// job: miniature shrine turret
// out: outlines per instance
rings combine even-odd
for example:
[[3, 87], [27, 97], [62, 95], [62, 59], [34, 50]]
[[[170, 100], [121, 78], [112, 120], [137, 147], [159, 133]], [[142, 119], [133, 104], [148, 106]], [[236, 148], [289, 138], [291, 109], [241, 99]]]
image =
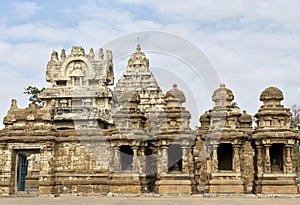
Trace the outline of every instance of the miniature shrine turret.
[[257, 127], [252, 136], [255, 152], [255, 158], [254, 162], [255, 170], [254, 191], [257, 193], [267, 193], [265, 194], [274, 193], [280, 194], [287, 193], [298, 193], [296, 167], [296, 157], [294, 151], [297, 145], [297, 139], [299, 139], [298, 133], [290, 128], [290, 120], [291, 114], [289, 108], [285, 108], [280, 102], [284, 99], [282, 91], [275, 87], [268, 87], [261, 93], [260, 98], [263, 104], [255, 116], [257, 119]]

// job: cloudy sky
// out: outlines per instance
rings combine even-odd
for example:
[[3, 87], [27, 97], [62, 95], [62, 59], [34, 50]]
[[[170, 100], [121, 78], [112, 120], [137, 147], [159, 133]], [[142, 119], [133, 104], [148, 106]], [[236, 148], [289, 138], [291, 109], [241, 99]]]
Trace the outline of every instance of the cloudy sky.
[[[29, 99], [23, 93], [24, 88], [30, 85], [41, 87], [50, 87], [45, 81], [46, 65], [53, 49], [59, 51], [63, 48], [69, 53], [73, 45], [82, 45], [87, 51], [91, 48], [97, 49], [103, 45], [111, 45], [109, 43], [124, 36], [129, 35], [133, 53], [136, 45], [136, 36], [140, 37], [142, 49], [159, 51], [164, 50], [163, 43], [166, 39], [161, 39], [160, 48], [149, 48], [154, 44], [141, 35], [130, 35], [133, 33], [154, 31], [165, 32], [187, 40], [205, 54], [213, 66], [218, 79], [223, 82], [234, 92], [235, 100], [241, 108], [247, 110], [251, 114], [255, 114], [261, 104], [258, 99], [260, 94], [267, 86], [276, 86], [282, 90], [285, 96], [284, 105], [289, 106], [300, 103], [299, 83], [300, 73], [300, 2], [287, 0], [283, 1], [272, 0], [268, 1], [255, 0], [251, 1], [185, 0], [118, 0], [114, 1], [78, 0], [25, 1], [17, 0], [1, 0], [0, 5], [0, 93], [1, 97], [0, 106], [0, 119], [5, 116], [12, 98], [17, 98], [19, 107], [26, 107]], [[193, 79], [193, 74], [188, 74], [186, 66], [193, 63], [184, 61], [173, 52], [169, 50], [169, 54], [159, 59], [160, 52], [147, 52], [153, 71], [164, 91], [171, 89], [171, 81], [176, 81], [187, 94], [188, 99], [187, 108], [192, 110], [196, 103], [198, 111], [193, 117], [192, 126], [196, 125], [199, 115], [211, 107], [211, 90], [205, 86], [210, 80], [202, 76], [202, 81]], [[122, 59], [116, 59], [115, 66], [116, 80], [126, 68], [127, 57]], [[194, 54], [187, 47], [183, 47], [184, 52], [190, 55]], [[117, 52], [112, 45], [113, 55]], [[215, 88], [219, 87], [216, 82]]]

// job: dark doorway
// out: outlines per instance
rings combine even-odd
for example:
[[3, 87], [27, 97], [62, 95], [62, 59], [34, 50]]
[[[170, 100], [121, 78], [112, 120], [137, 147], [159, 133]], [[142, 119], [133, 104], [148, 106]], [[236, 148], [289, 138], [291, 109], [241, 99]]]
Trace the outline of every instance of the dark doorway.
[[233, 152], [232, 144], [228, 143], [223, 143], [219, 145], [217, 153], [218, 155], [218, 169], [221, 170], [232, 170], [232, 166]]
[[16, 154], [14, 160], [15, 161], [14, 165], [16, 169], [15, 170], [14, 174], [15, 176], [14, 181], [15, 187], [14, 191], [22, 193], [24, 191], [31, 194], [32, 193], [37, 193], [39, 188], [40, 168], [40, 150], [38, 149], [33, 149], [29, 150], [16, 150]]
[[273, 172], [282, 172], [283, 170], [283, 162], [284, 156], [283, 158], [284, 152], [284, 144], [272, 144], [272, 146], [270, 148], [270, 152], [271, 170]]
[[121, 167], [121, 171], [131, 171], [132, 169], [133, 155], [133, 151], [131, 147], [132, 146], [126, 145], [120, 147], [120, 151]]
[[181, 146], [178, 144], [171, 144], [168, 148], [168, 171], [171, 172], [182, 172], [182, 156], [183, 154]]
[[27, 158], [25, 154], [19, 154], [18, 157], [19, 161], [18, 159], [17, 181], [18, 187], [18, 191], [25, 191], [25, 183], [28, 170], [28, 163]]

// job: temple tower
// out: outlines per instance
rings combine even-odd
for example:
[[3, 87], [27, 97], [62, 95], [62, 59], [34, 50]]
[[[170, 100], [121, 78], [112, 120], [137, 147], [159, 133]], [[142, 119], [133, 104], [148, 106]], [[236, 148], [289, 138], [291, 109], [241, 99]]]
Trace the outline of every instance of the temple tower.
[[59, 59], [57, 52], [53, 51], [51, 58], [47, 65], [46, 78], [47, 82], [52, 83], [52, 87], [45, 90], [39, 96], [43, 101], [44, 106], [53, 104], [55, 108], [54, 121], [55, 128], [60, 129], [64, 129], [107, 128], [113, 123], [111, 115], [111, 105], [112, 91], [106, 86], [113, 85], [114, 81], [113, 71], [112, 52], [108, 49], [104, 58], [103, 50], [99, 48], [98, 59], [95, 59], [94, 51], [91, 48], [89, 54], [85, 54], [84, 48], [76, 46], [72, 48], [70, 55], [66, 56], [64, 48]]
[[117, 112], [120, 102], [120, 96], [132, 93], [132, 91], [136, 91], [139, 93], [140, 101], [138, 105], [139, 109], [144, 113], [145, 113], [147, 118], [148, 118], [150, 114], [159, 110], [164, 106], [163, 96], [164, 96], [155, 79], [153, 73], [149, 69], [149, 60], [146, 56], [144, 52], [142, 52], [139, 44], [138, 44], [135, 52], [133, 53], [128, 61], [127, 69], [126, 70], [118, 81], [114, 89], [114, 112]]

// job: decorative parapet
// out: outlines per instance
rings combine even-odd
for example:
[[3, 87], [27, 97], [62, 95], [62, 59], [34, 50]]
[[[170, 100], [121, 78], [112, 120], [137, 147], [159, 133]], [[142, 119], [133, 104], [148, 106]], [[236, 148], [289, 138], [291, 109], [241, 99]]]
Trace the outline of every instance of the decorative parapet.
[[33, 103], [28, 105], [30, 106], [29, 107], [24, 109], [20, 108], [17, 107], [17, 101], [13, 98], [10, 109], [6, 117], [5, 116], [3, 122], [4, 124], [6, 129], [10, 128], [11, 129], [25, 128], [24, 127], [31, 129], [46, 128], [44, 127], [50, 128], [52, 127], [51, 123], [53, 116], [53, 108], [51, 104], [42, 108], [37, 105]]
[[59, 60], [57, 51], [52, 51], [51, 58], [47, 64], [46, 77], [47, 82], [51, 82], [54, 86], [58, 86], [64, 84], [71, 86], [72, 84], [72, 78], [76, 73], [76, 69], [78, 75], [79, 69], [85, 81], [91, 83], [103, 83], [107, 85], [113, 85], [114, 83], [113, 65], [112, 58], [112, 52], [109, 50], [106, 51], [105, 59], [104, 57], [103, 50], [99, 49], [98, 59], [94, 59], [94, 53], [93, 49], [90, 49], [90, 53], [86, 56], [84, 49], [80, 46], [74, 46], [71, 51], [71, 55], [66, 56], [64, 48], [62, 51]]

